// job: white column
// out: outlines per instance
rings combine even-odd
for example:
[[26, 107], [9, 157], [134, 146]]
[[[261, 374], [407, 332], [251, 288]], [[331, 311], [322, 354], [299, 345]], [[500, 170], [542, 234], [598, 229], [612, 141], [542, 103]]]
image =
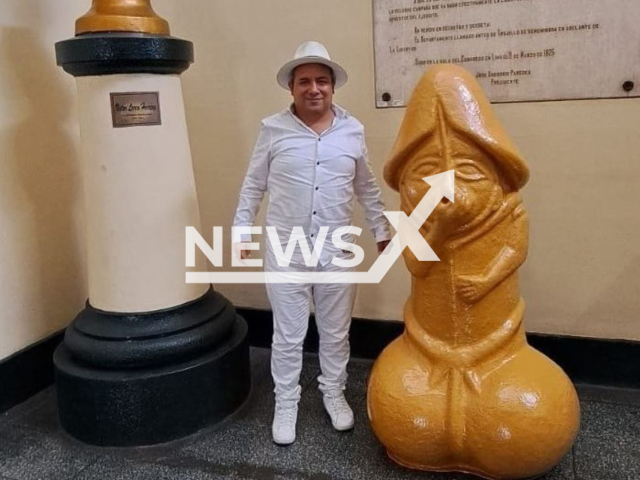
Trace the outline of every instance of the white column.
[[[208, 290], [209, 285], [185, 283], [185, 226], [193, 226], [206, 238], [210, 238], [201, 228], [180, 79], [178, 75], [128, 74], [87, 77], [77, 77], [84, 172], [87, 227], [89, 301], [93, 307], [110, 312], [145, 312], [173, 307], [198, 298]], [[113, 128], [110, 94], [124, 92], [159, 92], [161, 125]], [[205, 257], [197, 251], [195, 271], [206, 271]]]

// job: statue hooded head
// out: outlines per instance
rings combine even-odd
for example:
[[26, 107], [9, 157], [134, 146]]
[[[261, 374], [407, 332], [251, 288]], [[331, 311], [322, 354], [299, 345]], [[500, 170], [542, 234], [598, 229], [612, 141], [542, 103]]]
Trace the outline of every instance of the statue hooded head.
[[429, 188], [422, 178], [452, 169], [456, 172], [455, 205], [440, 205], [430, 220], [447, 219], [453, 231], [467, 230], [504, 206], [505, 199], [510, 198], [527, 183], [529, 172], [524, 160], [501, 125], [492, 108], [472, 74], [462, 68], [451, 65], [438, 65], [429, 69], [418, 82], [411, 97], [393, 149], [384, 169], [385, 180], [393, 189], [400, 191], [402, 209], [410, 213]]

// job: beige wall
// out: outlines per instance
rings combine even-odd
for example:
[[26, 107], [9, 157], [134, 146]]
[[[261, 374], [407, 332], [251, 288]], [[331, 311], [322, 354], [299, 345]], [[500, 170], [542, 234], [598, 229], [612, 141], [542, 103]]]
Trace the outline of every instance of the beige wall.
[[[640, 100], [554, 102], [496, 105], [496, 110], [524, 154], [532, 170], [532, 179], [523, 192], [532, 222], [530, 257], [521, 271], [524, 298], [528, 305], [526, 324], [530, 331], [616, 338], [640, 339], [640, 244], [640, 216], [634, 207], [640, 203], [640, 190], [635, 184], [640, 178]], [[193, 40], [196, 50], [196, 64], [182, 77], [205, 236], [211, 238], [211, 225], [230, 226], [236, 199], [261, 118], [284, 108], [290, 100], [288, 94], [277, 86], [274, 79], [279, 66], [290, 58], [298, 44], [311, 38], [323, 42], [349, 72], [350, 82], [336, 94], [336, 99], [364, 123], [373, 167], [378, 179], [405, 110], [377, 110], [374, 106], [374, 92], [371, 0], [296, 0], [253, 1], [249, 0], [153, 0], [157, 11], [170, 20], [173, 34]], [[401, 307], [410, 287], [407, 273], [400, 261], [379, 285], [360, 286], [355, 316], [382, 319], [401, 319]], [[240, 306], [268, 307], [263, 286], [229, 285], [218, 287]], [[397, 208], [397, 195], [384, 185], [384, 195], [389, 207]], [[362, 242], [371, 254], [374, 244], [368, 235]]]
[[[634, 208], [640, 203], [640, 100], [614, 100], [496, 105], [496, 110], [528, 160], [533, 176], [524, 193], [532, 224], [531, 247], [528, 263], [521, 270], [524, 297], [528, 304], [527, 327], [530, 331], [640, 340], [640, 297], [637, 286], [640, 281], [640, 216]], [[0, 359], [62, 328], [82, 306], [86, 292], [80, 165], [74, 80], [55, 66], [53, 43], [71, 36], [75, 18], [86, 11], [90, 0], [3, 0], [0, 18], [2, 67], [0, 77]], [[286, 107], [290, 96], [275, 84], [275, 72], [301, 42], [311, 38], [327, 44], [334, 58], [346, 66], [351, 79], [335, 98], [365, 124], [372, 165], [378, 177], [404, 112], [400, 109], [379, 111], [374, 108], [371, 0], [269, 0], [154, 0], [155, 9], [170, 21], [173, 34], [195, 42], [196, 64], [182, 76], [205, 239], [210, 238], [212, 225], [230, 226], [236, 199], [261, 118]], [[361, 286], [355, 316], [382, 319], [401, 319], [401, 306], [408, 293], [409, 278], [400, 261], [379, 285]], [[269, 307], [262, 286], [223, 286], [218, 288], [239, 306]], [[383, 185], [384, 196], [390, 208], [397, 208], [396, 194]], [[361, 243], [372, 253], [373, 241], [366, 235]]]
[[77, 2], [38, 0], [2, 0], [0, 17], [0, 360], [62, 328], [82, 307], [85, 296], [85, 275], [82, 230], [82, 187], [78, 157], [78, 136], [74, 80], [55, 66], [53, 42], [70, 34], [69, 16], [79, 12]]

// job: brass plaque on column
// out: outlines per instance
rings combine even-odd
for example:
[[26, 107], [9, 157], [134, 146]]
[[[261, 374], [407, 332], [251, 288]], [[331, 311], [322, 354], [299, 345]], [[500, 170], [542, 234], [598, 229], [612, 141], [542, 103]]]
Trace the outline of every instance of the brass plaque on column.
[[159, 92], [121, 92], [117, 93], [110, 93], [113, 128], [138, 126], [161, 125], [161, 120], [159, 98]]

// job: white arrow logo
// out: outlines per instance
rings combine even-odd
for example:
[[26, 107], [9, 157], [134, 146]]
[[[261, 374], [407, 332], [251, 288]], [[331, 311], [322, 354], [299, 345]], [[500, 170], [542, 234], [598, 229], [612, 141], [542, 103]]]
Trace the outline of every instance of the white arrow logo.
[[408, 218], [404, 212], [395, 211], [391, 212], [385, 212], [385, 214], [398, 233], [394, 238], [394, 242], [399, 237], [401, 251], [408, 245], [419, 261], [439, 261], [438, 257], [420, 233], [419, 230], [444, 196], [454, 202], [454, 170], [450, 171], [424, 178], [422, 179], [432, 187], [415, 208]]
[[418, 231], [444, 197], [454, 203], [454, 169], [438, 174], [423, 178], [431, 187], [409, 216], [401, 211], [383, 212], [397, 231], [387, 247], [367, 272], [186, 272], [186, 283], [379, 283], [400, 256], [405, 247], [409, 247], [419, 261], [439, 261], [437, 255]]

